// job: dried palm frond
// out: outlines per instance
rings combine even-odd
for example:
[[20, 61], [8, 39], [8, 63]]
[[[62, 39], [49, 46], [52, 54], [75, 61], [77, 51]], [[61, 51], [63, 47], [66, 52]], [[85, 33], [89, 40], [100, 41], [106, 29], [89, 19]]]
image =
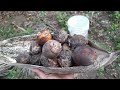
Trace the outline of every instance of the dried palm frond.
[[[79, 73], [84, 74], [88, 72], [89, 71], [95, 70], [103, 66], [107, 65], [111, 63], [116, 59], [118, 54], [120, 54], [120, 51], [110, 52], [108, 52], [102, 49], [98, 46], [94, 45], [94, 43], [90, 42], [88, 42], [91, 47], [95, 50], [97, 54], [97, 58], [96, 62], [92, 65], [88, 66], [82, 66], [66, 67], [63, 68], [59, 67], [46, 67], [35, 65], [25, 64], [15, 63], [15, 60], [18, 54], [25, 52], [29, 52], [30, 44], [33, 40], [36, 40], [36, 35], [27, 35], [25, 36], [21, 36], [12, 38], [2, 41], [0, 41], [0, 76], [3, 77], [3, 76], [6, 77], [10, 78], [7, 76], [11, 75], [11, 78], [20, 79], [31, 79], [38, 78], [36, 74], [32, 72], [32, 69], [35, 68], [39, 68], [45, 72], [48, 73], [66, 74], [75, 73]], [[12, 74], [13, 73], [15, 74]]]
[[[33, 79], [38, 76], [34, 76], [36, 75], [30, 70], [32, 69], [25, 67], [19, 67], [15, 64], [18, 64], [14, 62], [16, 62], [16, 60], [5, 55], [0, 54], [0, 78], [15, 79]], [[14, 65], [10, 65], [13, 64], [14, 63]]]
[[18, 67], [17, 65], [13, 66], [15, 65], [8, 65], [10, 64], [3, 66], [0, 65], [0, 78], [11, 79], [35, 79], [39, 77], [34, 73], [31, 71], [31, 69], [23, 67]]

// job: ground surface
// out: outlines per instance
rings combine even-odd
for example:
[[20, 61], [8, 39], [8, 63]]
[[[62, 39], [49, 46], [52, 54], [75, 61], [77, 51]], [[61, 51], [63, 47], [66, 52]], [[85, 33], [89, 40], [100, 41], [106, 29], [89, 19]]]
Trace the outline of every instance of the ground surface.
[[[0, 40], [2, 40], [6, 39], [10, 37], [13, 37], [17, 35], [22, 35], [36, 33], [41, 30], [46, 29], [50, 29], [51, 31], [56, 29], [58, 30], [63, 29], [67, 30], [66, 26], [65, 25], [65, 21], [68, 20], [69, 17], [75, 15], [84, 15], [88, 17], [90, 21], [90, 25], [89, 36], [90, 39], [96, 42], [100, 45], [105, 49], [112, 52], [119, 49], [120, 45], [116, 44], [115, 38], [120, 36], [119, 34], [120, 32], [120, 21], [116, 20], [116, 22], [112, 19], [117, 19], [112, 17], [113, 13], [112, 12], [102, 11], [68, 11], [64, 12], [56, 11], [28, 11], [24, 12], [20, 11], [12, 12], [1, 11], [0, 14]], [[94, 78], [99, 79], [116, 79], [120, 78], [120, 61], [119, 59], [115, 61], [110, 65], [106, 67], [104, 67], [100, 69], [96, 72], [94, 72]], [[14, 23], [20, 27], [21, 27], [28, 31], [24, 33], [21, 31], [21, 29], [15, 27], [12, 23]], [[4, 27], [6, 28], [1, 28]]]

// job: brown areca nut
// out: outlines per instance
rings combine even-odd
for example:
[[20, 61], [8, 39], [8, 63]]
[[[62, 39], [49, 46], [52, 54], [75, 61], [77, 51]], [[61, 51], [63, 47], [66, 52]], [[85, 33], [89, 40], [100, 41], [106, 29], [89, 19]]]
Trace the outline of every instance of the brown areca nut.
[[72, 66], [72, 57], [71, 59], [72, 52], [69, 50], [62, 50], [58, 59], [58, 62], [61, 67], [68, 67]]
[[27, 53], [25, 53], [21, 54], [23, 53], [19, 54], [16, 58], [17, 63], [29, 64], [30, 62], [30, 55]]
[[33, 55], [40, 53], [41, 53], [41, 46], [39, 45], [38, 44], [36, 41], [32, 41], [30, 47], [30, 54]]
[[69, 40], [69, 43], [71, 47], [75, 49], [77, 46], [83, 45], [87, 45], [88, 44], [88, 40], [86, 40], [84, 36], [80, 35], [76, 35], [76, 34], [72, 36], [71, 36]]
[[96, 53], [91, 47], [87, 46], [79, 46], [76, 48], [75, 49], [72, 56], [73, 57], [73, 61], [75, 65], [80, 66], [80, 65], [85, 66], [87, 66], [93, 64], [97, 57], [97, 54]]
[[41, 53], [37, 54], [35, 54], [31, 55], [30, 60], [30, 64], [35, 65], [41, 65], [40, 61], [41, 55]]
[[63, 43], [67, 40], [68, 36], [68, 33], [64, 30], [56, 30], [53, 35], [53, 39], [59, 41], [57, 42]]
[[52, 40], [52, 36], [49, 30], [43, 30], [39, 32], [38, 31], [37, 37], [39, 46], [40, 45], [44, 45], [48, 40]]
[[50, 40], [46, 42], [43, 46], [42, 50], [42, 54], [46, 57], [52, 59], [56, 58], [60, 53], [62, 49], [61, 43], [57, 42], [59, 41], [54, 40]]
[[72, 66], [72, 56], [71, 58], [72, 54], [72, 50], [71, 52], [70, 48], [67, 43], [64, 43], [62, 47], [62, 51], [60, 53], [58, 60], [59, 65], [62, 67], [68, 67]]
[[59, 66], [57, 60], [57, 58], [53, 59], [48, 58], [43, 55], [41, 55], [40, 61], [43, 66], [48, 67], [58, 67]]

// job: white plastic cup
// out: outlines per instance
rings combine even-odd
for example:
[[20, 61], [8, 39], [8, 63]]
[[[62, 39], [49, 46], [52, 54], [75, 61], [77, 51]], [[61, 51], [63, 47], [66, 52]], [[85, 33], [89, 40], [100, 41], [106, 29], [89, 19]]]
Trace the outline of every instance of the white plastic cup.
[[71, 19], [70, 17], [67, 23], [68, 27], [68, 30], [71, 36], [75, 35], [73, 34], [79, 35], [83, 35], [87, 40], [88, 35], [89, 25], [89, 19], [87, 17], [80, 15], [74, 15], [76, 16], [72, 16]]

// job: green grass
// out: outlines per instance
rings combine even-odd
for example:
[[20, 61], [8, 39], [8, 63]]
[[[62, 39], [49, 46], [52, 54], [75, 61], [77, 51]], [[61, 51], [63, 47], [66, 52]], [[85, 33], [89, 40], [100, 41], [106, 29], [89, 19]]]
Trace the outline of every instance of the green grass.
[[97, 75], [102, 76], [104, 76], [105, 71], [104, 67], [102, 67], [97, 70]]
[[[120, 28], [120, 11], [114, 11], [112, 18], [113, 20], [112, 26], [113, 32], [115, 30], [119, 30]], [[115, 50], [119, 50], [120, 48], [120, 33], [117, 33], [116, 37], [113, 37], [113, 41], [116, 47], [115, 46]]]
[[120, 11], [114, 11], [113, 19], [114, 18], [116, 20], [120, 20]]
[[6, 77], [6, 79], [18, 79], [18, 77], [20, 77], [21, 72], [22, 72], [20, 68], [17, 68], [13, 67], [12, 69], [8, 70]]
[[24, 68], [13, 67], [6, 72], [7, 73], [5, 77], [3, 78], [8, 79], [34, 79], [34, 75], [30, 73], [29, 72], [28, 70]]
[[[120, 37], [115, 37], [117, 38], [114, 38], [115, 50], [120, 50]], [[119, 34], [119, 36], [120, 36], [120, 35]]]
[[[120, 32], [119, 34], [120, 30], [120, 11], [114, 11], [110, 12], [110, 18], [111, 24], [111, 28], [110, 28], [107, 30], [105, 31], [109, 32], [108, 35], [110, 39], [113, 43], [114, 45], [114, 49], [116, 50], [120, 50]], [[114, 35], [112, 34], [110, 33], [114, 33]]]
[[39, 17], [45, 17], [47, 15], [45, 11], [39, 11]]
[[19, 36], [31, 34], [35, 31], [30, 28], [26, 28], [26, 31], [24, 31], [16, 32], [16, 29], [12, 26], [10, 21], [4, 26], [3, 27], [0, 23], [0, 39], [3, 39], [1, 40], [5, 39], [17, 36]]
[[[119, 29], [120, 31], [120, 11], [113, 11], [109, 13], [110, 15], [111, 28], [107, 28], [109, 29], [105, 30], [106, 33], [106, 30], [108, 34], [106, 35], [108, 35], [110, 40], [113, 42], [114, 46], [114, 50], [120, 50], [120, 33], [116, 33], [118, 32]], [[114, 69], [118, 70], [119, 69], [120, 71], [120, 56], [119, 56], [116, 61], [117, 62], [113, 62], [112, 65]], [[98, 69], [97, 74], [100, 76], [104, 76], [105, 72], [105, 71], [104, 67], [100, 67], [102, 68]], [[107, 48], [106, 45], [101, 45], [106, 48]], [[115, 35], [110, 34], [112, 33], [115, 33]], [[108, 48], [109, 51], [112, 51], [110, 50], [112, 49]]]
[[56, 18], [61, 28], [67, 30], [67, 22], [70, 17], [69, 15], [66, 14], [68, 13], [61, 11], [56, 14]]
[[115, 69], [120, 70], [120, 55], [119, 55], [115, 63], [112, 63], [112, 65]]

